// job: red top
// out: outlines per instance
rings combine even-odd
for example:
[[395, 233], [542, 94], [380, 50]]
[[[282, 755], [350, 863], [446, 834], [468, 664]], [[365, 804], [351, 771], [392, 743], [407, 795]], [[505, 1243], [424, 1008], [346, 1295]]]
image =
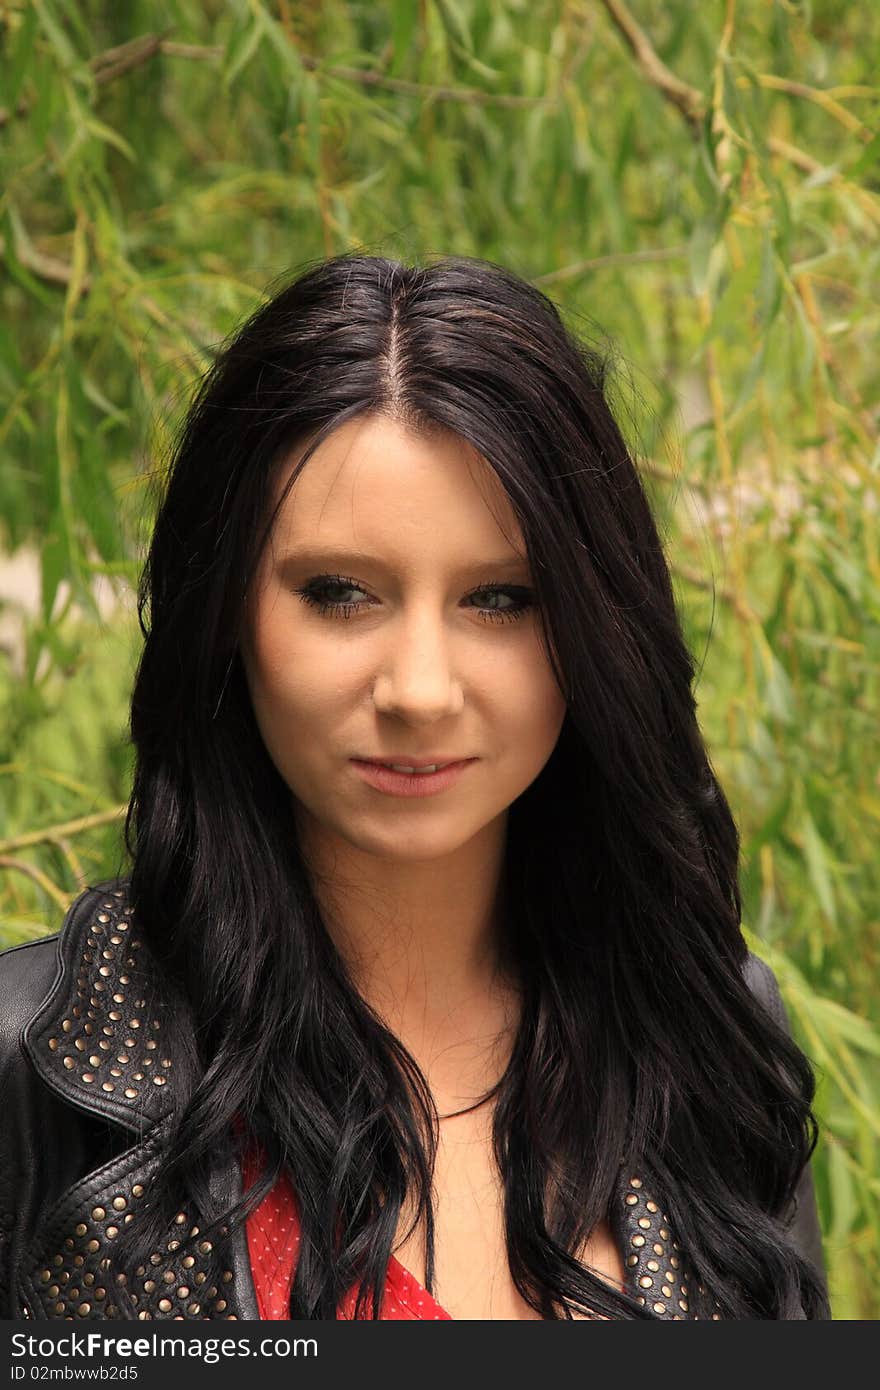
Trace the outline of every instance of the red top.
[[[297, 1203], [287, 1173], [283, 1172], [275, 1186], [247, 1218], [246, 1227], [249, 1253], [260, 1320], [289, 1320], [289, 1299], [300, 1241], [300, 1233]], [[444, 1310], [411, 1274], [392, 1256], [389, 1263], [380, 1317], [384, 1320], [452, 1320], [451, 1315]], [[247, 1152], [243, 1165], [243, 1186], [247, 1191], [260, 1173], [257, 1152], [252, 1149]], [[338, 1307], [339, 1319], [353, 1320], [357, 1289], [353, 1287]]]

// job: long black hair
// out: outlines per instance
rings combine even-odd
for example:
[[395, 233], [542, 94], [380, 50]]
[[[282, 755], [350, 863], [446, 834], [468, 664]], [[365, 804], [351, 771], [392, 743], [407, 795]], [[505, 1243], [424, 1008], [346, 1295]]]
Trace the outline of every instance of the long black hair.
[[691, 1311], [742, 1319], [828, 1316], [823, 1284], [787, 1238], [784, 1217], [817, 1137], [810, 1063], [756, 1001], [744, 981], [736, 824], [708, 759], [695, 714], [694, 663], [683, 639], [661, 542], [633, 460], [609, 405], [608, 358], [570, 332], [551, 300], [507, 270], [475, 259], [449, 258], [421, 267], [355, 254], [319, 263], [275, 295], [222, 347], [181, 428], [143, 576], [139, 606], [145, 642], [130, 709], [136, 766], [126, 832], [135, 913], [155, 955], [195, 1018], [193, 1088], [175, 1122], [152, 1202], [124, 1235], [133, 1259], [144, 1257], [186, 1189], [207, 1206], [207, 1171], [219, 1152], [232, 1152], [242, 1128], [266, 1155], [262, 1176], [242, 1203], [208, 1216], [227, 1233], [287, 1170], [298, 1198], [303, 1233], [289, 1315], [330, 1319], [354, 1282], [368, 1315], [377, 1315], [401, 1210], [410, 1200], [426, 1223], [430, 1287], [433, 1243], [431, 1188], [437, 1116], [419, 1067], [358, 994], [327, 932], [291, 825], [290, 793], [260, 740], [239, 656], [246, 595], [269, 531], [279, 461], [305, 440], [303, 460], [342, 422], [374, 412], [421, 430], [445, 427], [470, 443], [499, 475], [525, 536], [548, 655], [567, 706], [559, 741], [540, 775], [510, 807], [503, 879], [506, 945], [523, 987], [523, 1014], [494, 1115], [494, 1149], [503, 1180], [508, 1265], [520, 1295], [543, 1316], [649, 1317], [634, 1298], [588, 1272], [574, 1254], [606, 1214], [623, 1161], [660, 1194], [695, 1272]]

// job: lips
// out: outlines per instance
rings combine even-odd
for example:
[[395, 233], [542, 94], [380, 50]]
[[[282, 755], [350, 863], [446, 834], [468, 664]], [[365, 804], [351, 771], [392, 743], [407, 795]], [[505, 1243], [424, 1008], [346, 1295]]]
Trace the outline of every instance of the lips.
[[393, 770], [380, 760], [351, 759], [353, 768], [374, 790], [396, 797], [420, 797], [431, 796], [451, 789], [476, 759], [457, 760], [432, 772], [427, 770], [408, 772]]

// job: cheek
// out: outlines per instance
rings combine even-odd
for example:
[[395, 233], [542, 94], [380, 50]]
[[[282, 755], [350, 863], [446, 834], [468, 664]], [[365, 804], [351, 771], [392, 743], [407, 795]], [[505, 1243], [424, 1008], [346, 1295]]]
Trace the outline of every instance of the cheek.
[[323, 675], [327, 663], [319, 658], [327, 652], [320, 653], [298, 625], [297, 616], [284, 595], [266, 596], [254, 616], [250, 629], [246, 664], [249, 669], [249, 680], [252, 690], [264, 707], [308, 704], [321, 695], [326, 682]]
[[566, 703], [556, 681], [540, 641], [536, 638], [518, 654], [518, 659], [498, 668], [496, 686], [508, 727], [517, 730], [531, 745], [537, 753], [550, 751], [555, 744], [566, 714]]
[[321, 698], [320, 669], [309, 657], [307, 645], [297, 638], [285, 618], [282, 603], [266, 604], [255, 614], [242, 655], [250, 695], [257, 722], [271, 752], [275, 752], [273, 745], [284, 728], [308, 719], [309, 713], [319, 707]]

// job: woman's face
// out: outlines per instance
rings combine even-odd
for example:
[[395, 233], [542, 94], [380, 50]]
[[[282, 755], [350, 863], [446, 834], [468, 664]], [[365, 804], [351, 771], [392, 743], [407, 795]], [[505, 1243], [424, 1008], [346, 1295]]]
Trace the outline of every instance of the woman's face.
[[[499, 479], [470, 446], [449, 431], [423, 437], [384, 417], [370, 416], [343, 424], [318, 448], [285, 498], [248, 599], [248, 621], [242, 656], [257, 722], [270, 756], [296, 799], [297, 816], [306, 816], [310, 833], [338, 837], [366, 853], [402, 861], [424, 861], [449, 854], [504, 817], [509, 806], [536, 778], [555, 747], [566, 709], [542, 646], [540, 621], [519, 526]], [[380, 759], [411, 766], [413, 761], [469, 761], [450, 775], [394, 777], [384, 783], [359, 760]], [[277, 484], [279, 494], [295, 461], [292, 457]], [[506, 540], [496, 516], [516, 545]]]

